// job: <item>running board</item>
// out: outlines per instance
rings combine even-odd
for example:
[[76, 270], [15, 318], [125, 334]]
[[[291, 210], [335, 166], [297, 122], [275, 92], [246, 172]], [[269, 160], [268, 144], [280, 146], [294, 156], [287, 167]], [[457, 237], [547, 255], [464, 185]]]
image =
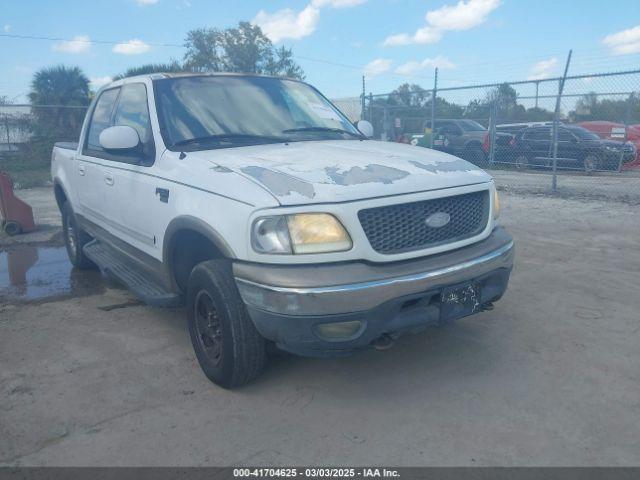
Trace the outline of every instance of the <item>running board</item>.
[[83, 252], [104, 273], [115, 278], [125, 285], [134, 295], [147, 304], [158, 307], [169, 307], [181, 305], [181, 296], [169, 291], [141, 269], [133, 266], [133, 262], [126, 260], [123, 255], [119, 254], [113, 249], [95, 240], [84, 246]]

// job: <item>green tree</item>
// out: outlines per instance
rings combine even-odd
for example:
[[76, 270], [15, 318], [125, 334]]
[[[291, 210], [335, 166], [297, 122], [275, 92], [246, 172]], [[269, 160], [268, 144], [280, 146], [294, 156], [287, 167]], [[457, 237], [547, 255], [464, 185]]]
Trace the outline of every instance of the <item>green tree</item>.
[[625, 98], [607, 98], [599, 99], [597, 93], [591, 92], [582, 97], [577, 101], [575, 110], [569, 113], [569, 118], [575, 121], [602, 120], [632, 124], [640, 121], [640, 97], [635, 93], [631, 93]]
[[184, 56], [184, 65], [187, 69], [199, 72], [215, 71], [225, 71], [224, 33], [217, 29], [213, 28], [202, 28], [188, 31], [184, 46], [187, 50]]
[[273, 55], [273, 46], [270, 40], [263, 33], [260, 27], [252, 25], [248, 22], [240, 22], [237, 28], [230, 28], [225, 31], [223, 37], [223, 46], [225, 54], [225, 69], [228, 71], [246, 73], [263, 73]]
[[43, 162], [50, 157], [52, 145], [57, 141], [77, 141], [90, 97], [89, 80], [79, 67], [69, 67], [61, 65], [41, 69], [35, 73], [31, 85], [31, 90], [28, 96], [32, 106], [33, 123], [31, 128], [32, 138], [30, 145], [30, 155], [36, 159]]
[[259, 27], [246, 22], [240, 22], [237, 27], [222, 31], [214, 28], [202, 28], [188, 32], [185, 44], [187, 50], [184, 57], [184, 67], [188, 70], [200, 72], [219, 71], [265, 74], [304, 78], [304, 73], [302, 69], [293, 59], [292, 51], [283, 47], [276, 49]]
[[304, 79], [305, 75], [302, 69], [293, 59], [293, 54], [292, 49], [288, 49], [282, 46], [280, 48], [276, 49], [269, 59], [265, 68], [264, 73], [269, 75], [290, 77], [288, 78]]
[[124, 73], [114, 76], [112, 80], [117, 80], [129, 77], [140, 75], [156, 73], [173, 73], [189, 71], [189, 70], [186, 66], [175, 60], [168, 63], [147, 64], [127, 69]]

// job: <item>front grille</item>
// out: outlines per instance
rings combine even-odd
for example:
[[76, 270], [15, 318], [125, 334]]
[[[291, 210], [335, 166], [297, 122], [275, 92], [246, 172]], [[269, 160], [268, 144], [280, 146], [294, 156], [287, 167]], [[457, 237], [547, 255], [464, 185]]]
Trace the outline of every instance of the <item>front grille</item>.
[[[423, 201], [359, 210], [358, 216], [365, 233], [373, 249], [381, 254], [391, 254], [433, 247], [470, 238], [481, 233], [486, 227], [489, 214], [489, 190]], [[438, 228], [427, 225], [427, 218], [438, 212], [444, 212], [450, 215], [449, 223]]]

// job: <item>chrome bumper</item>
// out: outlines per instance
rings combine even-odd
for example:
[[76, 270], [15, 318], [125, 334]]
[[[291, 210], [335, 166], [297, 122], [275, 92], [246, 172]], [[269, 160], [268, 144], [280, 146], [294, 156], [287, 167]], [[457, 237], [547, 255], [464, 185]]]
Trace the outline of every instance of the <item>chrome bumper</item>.
[[[514, 241], [501, 229], [502, 234], [508, 237], [507, 242], [496, 248], [495, 243], [488, 242], [487, 247], [492, 246], [491, 250], [478, 254], [478, 245], [473, 245], [444, 255], [434, 260], [435, 267], [421, 272], [366, 281], [327, 286], [280, 286], [267, 284], [239, 276], [236, 271], [236, 281], [243, 300], [248, 305], [259, 310], [286, 315], [327, 315], [365, 311], [370, 310], [392, 299], [427, 291], [439, 287], [459, 283], [501, 268], [512, 269], [514, 255]], [[335, 279], [341, 279], [349, 276], [340, 274], [337, 269]], [[341, 268], [349, 269], [348, 264]]]

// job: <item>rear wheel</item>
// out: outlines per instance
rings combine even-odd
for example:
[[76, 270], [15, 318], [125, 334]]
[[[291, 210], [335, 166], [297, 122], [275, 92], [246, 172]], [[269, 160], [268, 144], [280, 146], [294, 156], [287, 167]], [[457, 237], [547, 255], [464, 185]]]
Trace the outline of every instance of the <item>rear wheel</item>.
[[95, 265], [84, 255], [83, 247], [93, 239], [77, 225], [77, 221], [69, 202], [65, 202], [62, 208], [62, 217], [63, 231], [65, 244], [70, 262], [77, 268], [82, 269], [86, 269], [95, 268]]
[[597, 155], [593, 154], [587, 154], [584, 159], [584, 171], [588, 173], [592, 173], [602, 168], [601, 165], [600, 159]]
[[520, 154], [515, 158], [514, 163], [516, 168], [520, 170], [523, 170], [529, 167], [529, 160], [527, 156], [523, 154]]
[[189, 278], [187, 293], [187, 307], [189, 331], [198, 362], [206, 376], [213, 382], [225, 388], [231, 388], [243, 385], [258, 377], [266, 363], [266, 341], [257, 331], [240, 296], [231, 272], [231, 266], [227, 260], [216, 259], [200, 263], [193, 270]]

